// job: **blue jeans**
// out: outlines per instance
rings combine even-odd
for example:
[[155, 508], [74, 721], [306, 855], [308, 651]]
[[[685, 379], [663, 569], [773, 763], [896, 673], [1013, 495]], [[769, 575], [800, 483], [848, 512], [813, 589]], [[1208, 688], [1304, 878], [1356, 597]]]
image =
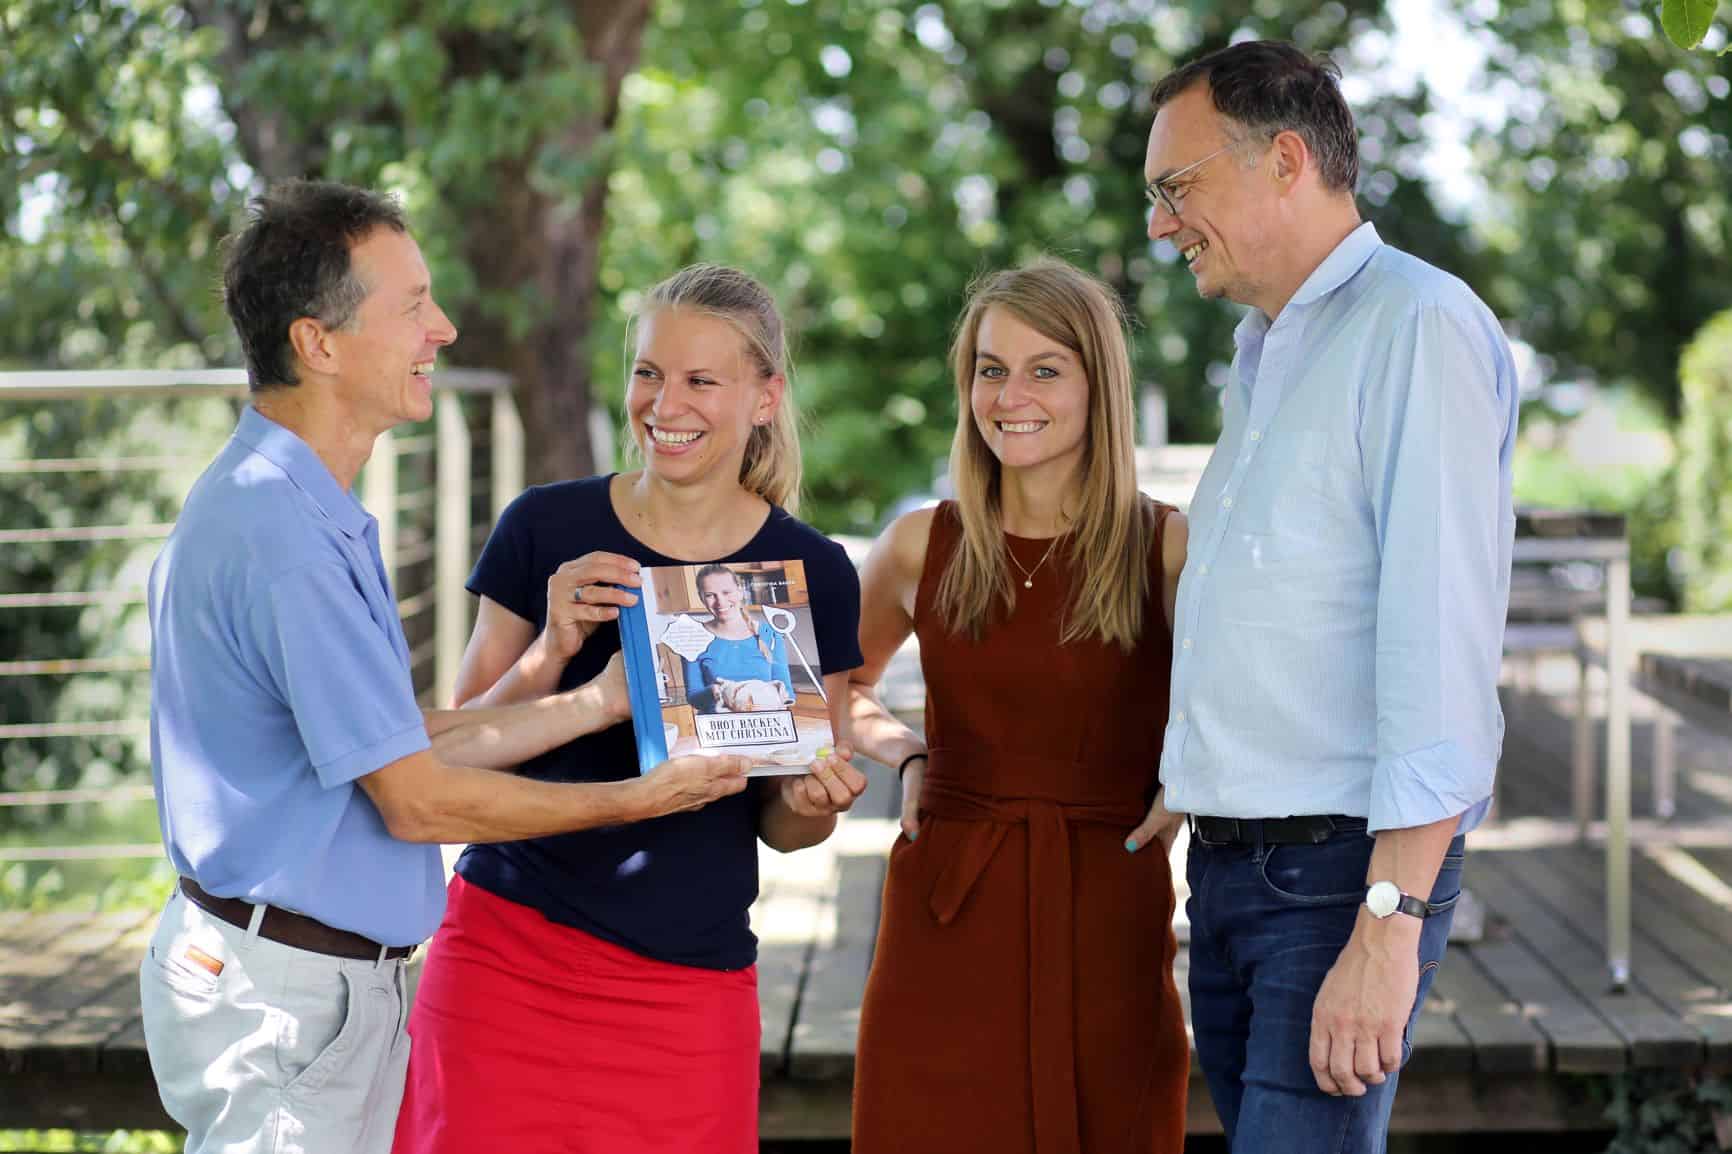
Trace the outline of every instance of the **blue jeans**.
[[[1382, 1154], [1397, 1081], [1394, 1074], [1359, 1098], [1327, 1095], [1318, 1088], [1308, 1061], [1313, 1003], [1324, 979], [1351, 935], [1363, 896], [1373, 841], [1360, 820], [1317, 845], [1205, 845], [1193, 836], [1188, 855], [1191, 1014], [1198, 1057], [1233, 1154]], [[1444, 953], [1460, 885], [1464, 840], [1458, 836], [1450, 845], [1430, 897], [1433, 911], [1420, 933], [1420, 982], [1403, 1043], [1403, 1062], [1411, 1054], [1411, 1028]]]

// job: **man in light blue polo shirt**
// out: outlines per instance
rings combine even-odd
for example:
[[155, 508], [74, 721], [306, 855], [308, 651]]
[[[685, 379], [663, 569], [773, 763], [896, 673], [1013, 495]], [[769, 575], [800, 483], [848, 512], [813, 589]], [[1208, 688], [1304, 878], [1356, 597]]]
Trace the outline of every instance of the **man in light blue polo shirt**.
[[1497, 689], [1514, 528], [1510, 481], [1519, 392], [1508, 345], [1493, 315], [1461, 281], [1383, 243], [1355, 206], [1358, 138], [1332, 66], [1283, 43], [1244, 42], [1200, 58], [1159, 82], [1145, 167], [1152, 239], [1173, 244], [1203, 294], [1248, 305], [1226, 391], [1223, 430], [1190, 508], [1189, 553], [1177, 596], [1171, 707], [1160, 768], [1167, 806], [1190, 814], [1190, 984], [1195, 1046], [1233, 1152], [1381, 1152], [1410, 1024], [1442, 957], [1461, 878], [1462, 837], [1486, 812], [1503, 731]]
[[744, 759], [681, 759], [637, 780], [596, 785], [531, 781], [496, 770], [630, 717], [617, 669], [571, 692], [508, 708], [422, 713], [413, 696], [406, 643], [379, 551], [377, 526], [350, 490], [378, 435], [396, 424], [430, 417], [432, 366], [457, 333], [432, 297], [427, 269], [393, 201], [343, 185], [295, 181], [255, 201], [250, 225], [231, 242], [224, 297], [246, 355], [254, 401], [226, 446], [194, 486], [151, 576], [153, 766], [164, 844], [181, 877], [140, 969], [148, 1054], [167, 1110], [188, 1132], [187, 1151], [388, 1152], [408, 1056], [403, 958], [438, 925], [445, 905], [439, 842], [498, 841], [554, 834], [688, 810], [744, 788]]

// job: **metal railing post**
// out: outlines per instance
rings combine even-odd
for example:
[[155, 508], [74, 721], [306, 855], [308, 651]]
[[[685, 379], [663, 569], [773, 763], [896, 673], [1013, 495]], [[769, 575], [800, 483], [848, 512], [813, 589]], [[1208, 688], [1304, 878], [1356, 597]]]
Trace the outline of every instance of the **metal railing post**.
[[491, 432], [492, 489], [491, 502], [493, 515], [496, 520], [505, 507], [523, 491], [525, 475], [525, 442], [523, 426], [513, 394], [509, 388], [502, 388], [492, 393]]
[[1590, 659], [1586, 647], [1588, 642], [1578, 634], [1576, 659], [1578, 670], [1576, 711], [1572, 723], [1571, 800], [1578, 841], [1586, 842], [1593, 815], [1594, 786], [1597, 773], [1597, 741]]
[[434, 705], [447, 708], [453, 700], [454, 688], [466, 641], [468, 619], [465, 583], [469, 567], [471, 512], [471, 440], [460, 395], [449, 391], [436, 394], [436, 415], [435, 606], [435, 662]]
[[1631, 874], [1629, 824], [1631, 798], [1630, 765], [1631, 744], [1630, 709], [1632, 659], [1629, 628], [1631, 594], [1629, 557], [1627, 553], [1606, 562], [1607, 658], [1606, 816], [1607, 820], [1606, 868], [1608, 966], [1613, 987], [1622, 990], [1629, 982], [1631, 951]]
[[397, 462], [393, 432], [387, 431], [377, 438], [362, 475], [362, 502], [379, 523], [380, 552], [392, 597], [397, 597], [398, 521], [398, 493]]

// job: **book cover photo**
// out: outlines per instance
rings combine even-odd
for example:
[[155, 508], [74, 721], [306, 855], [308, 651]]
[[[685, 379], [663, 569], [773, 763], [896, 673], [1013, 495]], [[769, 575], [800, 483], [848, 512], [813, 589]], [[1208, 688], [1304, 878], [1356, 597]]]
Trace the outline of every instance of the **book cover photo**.
[[622, 610], [619, 619], [640, 769], [645, 772], [671, 757], [692, 754], [740, 754], [753, 759], [752, 776], [804, 773], [834, 737], [823, 683], [804, 568], [801, 561], [767, 561], [644, 567], [638, 605]]

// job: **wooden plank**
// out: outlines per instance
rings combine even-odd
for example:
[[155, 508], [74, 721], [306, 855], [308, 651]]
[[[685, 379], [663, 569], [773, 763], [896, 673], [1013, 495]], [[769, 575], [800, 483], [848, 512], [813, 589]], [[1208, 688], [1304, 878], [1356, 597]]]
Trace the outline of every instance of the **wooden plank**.
[[[102, 957], [90, 959], [89, 978], [94, 994], [61, 1013], [45, 1015], [39, 1030], [37, 1043], [25, 1056], [25, 1065], [34, 1071], [93, 1072], [103, 1068], [103, 1046], [141, 1014], [138, 968], [155, 928], [155, 917], [151, 917], [105, 948]], [[97, 987], [104, 972], [110, 976], [107, 984]]]
[[1606, 1130], [1603, 1090], [1587, 1079], [1563, 1079], [1545, 1074], [1502, 1074], [1472, 1073], [1419, 1078], [1402, 1077], [1393, 1106], [1390, 1123], [1391, 1133], [1429, 1136], [1483, 1132], [1547, 1133]]
[[[766, 1082], [788, 1074], [796, 1017], [813, 959], [835, 939], [839, 909], [836, 901], [841, 857], [859, 855], [881, 859], [894, 829], [887, 828], [899, 802], [894, 771], [862, 757], [856, 764], [867, 775], [868, 787], [849, 812], [840, 817], [837, 830], [824, 845], [784, 856], [765, 850], [760, 858], [766, 889], [753, 911], [753, 923], [761, 938], [758, 967], [762, 1042], [762, 1075]], [[876, 903], [869, 909], [870, 922], [851, 929], [875, 939], [877, 924]]]
[[99, 1069], [119, 1079], [142, 1076], [150, 1079], [151, 1073], [141, 1014], [135, 1012], [123, 1022], [102, 1045], [99, 1052]]
[[[760, 939], [757, 962], [761, 1033], [761, 1079], [766, 1082], [785, 1073], [794, 1015], [805, 973], [819, 932], [823, 889], [834, 869], [833, 856], [810, 849], [802, 854], [822, 856], [824, 877], [805, 884], [784, 874], [793, 873], [794, 858], [776, 864], [751, 912], [752, 924]], [[768, 858], [775, 852], [760, 848], [761, 858]]]
[[1732, 726], [1732, 661], [1722, 657], [1688, 656], [1662, 653], [1644, 652], [1639, 655], [1640, 670], [1658, 685], [1675, 691], [1692, 699], [1712, 714], [1718, 714], [1721, 726]]
[[1637, 987], [1621, 994], [1610, 993], [1601, 955], [1580, 925], [1603, 918], [1603, 908], [1581, 900], [1566, 909], [1554, 909], [1535, 896], [1520, 880], [1532, 851], [1509, 852], [1482, 852], [1474, 856], [1475, 878], [1489, 906], [1504, 916], [1515, 934], [1527, 942], [1565, 984], [1592, 1007], [1628, 1048], [1629, 1062], [1640, 1067], [1683, 1067], [1701, 1064], [1705, 1054], [1702, 1036]]
[[1485, 1073], [1525, 1073], [1547, 1070], [1549, 1049], [1547, 1037], [1526, 1017], [1522, 1004], [1497, 985], [1483, 967], [1473, 947], [1450, 949], [1435, 977], [1429, 1001], [1449, 1011], [1472, 1047], [1474, 1068]]
[[154, 924], [155, 909], [85, 916], [83, 924], [68, 930], [29, 954], [13, 956], [8, 960], [7, 1001], [0, 1005], [0, 1068], [15, 1071], [25, 1068], [28, 1054], [44, 1045], [44, 1033], [67, 1020], [72, 1013], [108, 992], [129, 971], [135, 980], [139, 954], [123, 947], [136, 941], [131, 935]]
[[836, 919], [834, 941], [816, 950], [810, 962], [795, 1019], [788, 1065], [788, 1076], [801, 1079], [851, 1079], [863, 992], [871, 961], [886, 863], [883, 856], [848, 856], [840, 859], [835, 901]]
[[1521, 1007], [1522, 1015], [1549, 1040], [1549, 1065], [1554, 1071], [1566, 1073], [1613, 1073], [1628, 1067], [1625, 1041], [1585, 999], [1567, 986], [1543, 959], [1512, 931], [1498, 899], [1504, 888], [1486, 864], [1492, 853], [1469, 853], [1469, 870], [1489, 910], [1487, 937], [1466, 951], [1495, 986]]
[[[1700, 933], [1722, 944], [1725, 963], [1714, 970], [1719, 984], [1732, 986], [1732, 975], [1726, 972], [1732, 965], [1732, 911], [1677, 880], [1644, 852], [1632, 854], [1633, 887], [1642, 899], [1665, 906], [1697, 928]], [[1724, 883], [1732, 862], [1722, 863], [1721, 856], [1714, 850], [1689, 851], [1688, 856], [1714, 873]]]
[[28, 1071], [7, 1074], [0, 1097], [0, 1128], [62, 1128], [81, 1131], [128, 1129], [179, 1131], [177, 1126], [165, 1113], [147, 1068], [141, 1076], [118, 1077], [96, 1072]]
[[[1703, 1036], [1710, 1063], [1732, 1060], [1732, 967], [1732, 953], [1688, 919], [1679, 916], [1665, 901], [1640, 899], [1634, 903], [1633, 976], [1638, 985]], [[1536, 888], [1552, 901], [1560, 893], [1577, 893], [1592, 903], [1604, 901], [1604, 864], [1598, 852], [1571, 845], [1538, 854], [1530, 876]], [[1597, 941], [1604, 941], [1603, 922], [1597, 932]]]
[[1433, 1074], [1469, 1072], [1474, 1066], [1474, 1043], [1458, 1023], [1451, 1008], [1439, 999], [1429, 996], [1412, 1028], [1410, 1040], [1413, 1049], [1403, 1075], [1429, 1076]]

